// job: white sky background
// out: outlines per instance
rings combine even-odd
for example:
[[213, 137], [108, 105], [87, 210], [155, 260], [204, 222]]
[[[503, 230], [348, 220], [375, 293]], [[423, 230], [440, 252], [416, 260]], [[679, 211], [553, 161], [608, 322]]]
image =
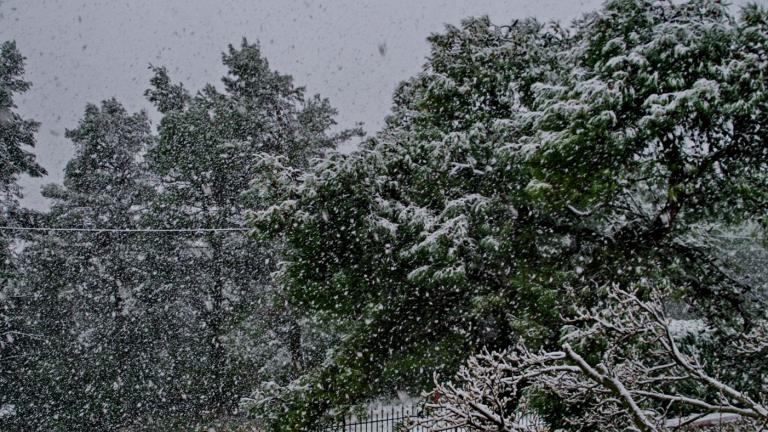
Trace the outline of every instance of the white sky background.
[[[501, 24], [529, 16], [566, 22], [600, 6], [603, 0], [289, 0], [0, 0], [0, 41], [14, 39], [28, 60], [26, 77], [34, 87], [16, 101], [23, 116], [41, 121], [37, 150], [38, 160], [50, 173], [42, 179], [22, 179], [26, 206], [41, 209], [47, 206], [38, 189], [43, 184], [62, 181], [63, 170], [74, 149], [63, 136], [65, 128], [75, 128], [87, 102], [96, 103], [114, 96], [131, 111], [148, 109], [156, 121], [157, 117], [143, 96], [151, 75], [148, 64], [167, 66], [174, 81], [182, 81], [188, 89], [195, 91], [207, 82], [218, 83], [224, 72], [220, 55], [230, 43], [238, 45], [243, 36], [260, 44], [273, 69], [293, 75], [296, 84], [306, 86], [308, 94], [321, 93], [339, 110], [339, 126], [348, 127], [363, 121], [367, 132], [376, 132], [389, 110], [392, 93], [398, 83], [418, 72], [428, 53], [427, 36], [469, 16], [490, 15], [493, 22]], [[746, 4], [747, 0], [735, 0], [734, 5]], [[379, 46], [386, 46], [384, 55], [380, 54]]]

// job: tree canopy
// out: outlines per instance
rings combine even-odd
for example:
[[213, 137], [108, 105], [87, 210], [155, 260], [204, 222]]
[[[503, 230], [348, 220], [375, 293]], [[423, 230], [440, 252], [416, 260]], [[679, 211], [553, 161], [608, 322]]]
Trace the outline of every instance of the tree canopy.
[[664, 287], [669, 301], [728, 326], [747, 328], [764, 303], [760, 287], [723, 265], [723, 253], [707, 240], [766, 222], [766, 129], [766, 13], [758, 7], [749, 7], [736, 19], [722, 3], [696, 0], [682, 3], [641, 0], [614, 0], [565, 29], [527, 19], [498, 27], [485, 18], [470, 19], [430, 38], [432, 52], [421, 73], [399, 86], [386, 128], [351, 155], [332, 154], [305, 171], [290, 169], [279, 158], [264, 161], [265, 180], [256, 188], [275, 205], [254, 215], [253, 224], [266, 237], [285, 239], [286, 247], [278, 279], [297, 307], [343, 322], [345, 336], [323, 367], [304, 378], [301, 390], [281, 396], [293, 427], [305, 427], [331, 408], [347, 408], [393, 389], [423, 390], [433, 373], [453, 373], [467, 353], [504, 348], [522, 342], [543, 348], [555, 344], [573, 305], [596, 306], [605, 298], [606, 285]]
[[[36, 121], [24, 118], [18, 113], [13, 97], [29, 90], [32, 84], [24, 80], [25, 60], [13, 40], [0, 44], [0, 225], [5, 227], [15, 225], [23, 221], [20, 211], [18, 200], [21, 196], [18, 180], [21, 175], [39, 177], [47, 173], [36, 161], [32, 149], [36, 143], [35, 133], [40, 125]], [[23, 313], [20, 313], [21, 303], [19, 298], [17, 281], [20, 277], [12, 249], [14, 238], [8, 231], [0, 231], [0, 408], [10, 403], [19, 393], [13, 384], [27, 357], [29, 346], [34, 343], [28, 334], [23, 333]]]

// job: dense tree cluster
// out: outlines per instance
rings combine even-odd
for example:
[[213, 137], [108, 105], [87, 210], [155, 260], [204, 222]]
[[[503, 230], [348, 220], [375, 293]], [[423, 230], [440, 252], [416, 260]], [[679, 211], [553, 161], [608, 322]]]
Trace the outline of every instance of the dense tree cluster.
[[[384, 128], [349, 155], [333, 151], [339, 144], [362, 135], [360, 129], [338, 130], [329, 101], [295, 86], [291, 77], [272, 70], [258, 46], [245, 41], [222, 54], [227, 76], [194, 92], [173, 81], [164, 67], [155, 67], [146, 97], [161, 115], [155, 132], [146, 112], [129, 113], [116, 98], [87, 106], [79, 124], [65, 134], [76, 148], [61, 184], [44, 188], [51, 207], [42, 213], [19, 208], [19, 175], [44, 176], [32, 153], [38, 124], [19, 115], [12, 99], [31, 85], [23, 80], [24, 59], [11, 41], [0, 46], [0, 329], [0, 430], [190, 430], [215, 427], [238, 416], [273, 431], [312, 430], [369, 402], [403, 392], [416, 396], [437, 386], [419, 424], [430, 429], [531, 430], [534, 419], [563, 430], [659, 430], [725, 413], [754, 426], [765, 421], [768, 389], [768, 242], [768, 11], [748, 6], [736, 18], [728, 7], [714, 1], [613, 0], [567, 27], [527, 19], [497, 26], [485, 17], [468, 19], [429, 38], [431, 52], [422, 72], [398, 86]], [[10, 231], [19, 226], [56, 228], [63, 231]]]
[[[240, 399], [263, 382], [285, 383], [322, 359], [322, 350], [333, 339], [309, 318], [294, 313], [271, 284], [270, 273], [275, 267], [276, 244], [249, 240], [245, 231], [193, 231], [245, 226], [246, 210], [260, 204], [247, 192], [261, 154], [280, 154], [299, 168], [357, 131], [331, 132], [335, 110], [320, 96], [309, 97], [286, 76], [271, 70], [259, 47], [244, 40], [241, 47], [230, 47], [222, 59], [229, 71], [221, 91], [210, 84], [194, 95], [170, 80], [165, 68], [156, 68], [147, 96], [163, 115], [155, 136], [146, 112], [131, 114], [115, 99], [88, 106], [78, 126], [66, 134], [75, 147], [75, 155], [66, 167], [63, 185], [48, 185], [42, 193], [53, 203], [46, 213], [22, 212], [24, 225], [106, 231], [28, 232], [18, 236], [18, 248], [4, 244], [3, 253], [18, 252], [4, 259], [2, 365], [0, 424], [3, 430], [187, 430], [236, 413]], [[11, 94], [29, 87], [21, 78], [23, 59], [10, 42], [3, 47], [3, 164], [4, 218], [16, 212], [16, 178], [19, 174], [40, 175], [44, 173], [24, 146], [33, 146], [36, 124], [13, 114]], [[17, 273], [11, 286], [7, 280], [13, 268]]]
[[[472, 19], [431, 38], [432, 53], [422, 73], [400, 86], [386, 128], [354, 154], [330, 156], [303, 173], [285, 167], [278, 157], [265, 162], [268, 180], [259, 191], [276, 205], [255, 215], [253, 224], [268, 235], [286, 240], [285, 263], [277, 277], [298, 307], [342, 322], [344, 338], [324, 367], [303, 378], [299, 390], [280, 395], [287, 417], [297, 420], [285, 430], [306, 428], [330, 409], [350, 406], [394, 389], [423, 390], [431, 374], [451, 375], [468, 353], [526, 344], [532, 350], [558, 347], [564, 320], [573, 317], [573, 305], [592, 308], [602, 304], [610, 287], [640, 287], [641, 295], [661, 288], [668, 303], [682, 314], [706, 319], [714, 328], [707, 361], [753, 396], [766, 393], [765, 361], [719, 349], [724, 342], [755, 327], [765, 307], [765, 285], [750, 271], [728, 266], [726, 251], [737, 249], [735, 244], [714, 248], [715, 240], [754, 229], [758, 236], [750, 243], [764, 250], [768, 149], [766, 140], [768, 28], [764, 9], [747, 7], [737, 20], [722, 3], [708, 1], [672, 2], [641, 0], [615, 0], [566, 29], [529, 20], [496, 27], [487, 18]], [[590, 361], [597, 360], [606, 347], [598, 341], [584, 348]], [[546, 412], [551, 423], [569, 412], [561, 407]], [[541, 411], [556, 404], [548, 398]]]

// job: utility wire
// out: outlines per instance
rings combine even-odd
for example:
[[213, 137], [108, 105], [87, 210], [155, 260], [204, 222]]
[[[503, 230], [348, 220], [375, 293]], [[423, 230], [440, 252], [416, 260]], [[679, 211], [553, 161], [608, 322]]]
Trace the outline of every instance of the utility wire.
[[61, 228], [39, 227], [15, 227], [1, 226], [0, 230], [5, 231], [32, 231], [55, 232], [82, 232], [105, 233], [192, 233], [215, 232], [247, 232], [252, 230], [249, 228], [234, 227], [228, 228], [201, 228], [179, 229], [139, 229], [87, 228]]

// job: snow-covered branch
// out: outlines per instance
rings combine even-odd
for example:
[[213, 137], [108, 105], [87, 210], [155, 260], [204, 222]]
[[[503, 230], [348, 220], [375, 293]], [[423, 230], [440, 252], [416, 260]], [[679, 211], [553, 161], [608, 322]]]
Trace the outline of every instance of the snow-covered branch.
[[[665, 431], [684, 426], [711, 425], [718, 421], [762, 425], [768, 422], [765, 396], [768, 386], [762, 382], [762, 391], [749, 393], [709, 372], [694, 348], [682, 342], [693, 327], [701, 327], [700, 323], [672, 320], [667, 315], [659, 292], [651, 291], [650, 300], [643, 300], [633, 292], [613, 287], [604, 306], [592, 310], [580, 309], [574, 322], [582, 325], [569, 325], [562, 340], [562, 350], [533, 352], [521, 344], [502, 353], [483, 353], [471, 358], [458, 374], [456, 383], [437, 384], [432, 403], [428, 404], [430, 415], [417, 423], [431, 432], [457, 427], [472, 431], [532, 431], [542, 427], [541, 421], [529, 421], [538, 418], [536, 402], [543, 396], [556, 398], [566, 405], [579, 408], [558, 421], [578, 426], [585, 430]], [[752, 331], [742, 336], [730, 353], [737, 358], [764, 348], [768, 342], [765, 320]]]

